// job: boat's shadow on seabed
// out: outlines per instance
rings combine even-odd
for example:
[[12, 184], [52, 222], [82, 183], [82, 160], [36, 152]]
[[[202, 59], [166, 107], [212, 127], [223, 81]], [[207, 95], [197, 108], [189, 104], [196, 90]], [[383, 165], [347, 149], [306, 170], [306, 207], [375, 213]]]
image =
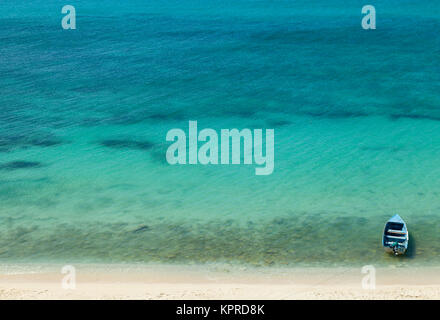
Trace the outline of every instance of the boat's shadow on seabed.
[[409, 239], [408, 248], [406, 254], [401, 257], [403, 258], [407, 258], [411, 259], [415, 258], [416, 254], [416, 241], [413, 234], [411, 233], [409, 233]]

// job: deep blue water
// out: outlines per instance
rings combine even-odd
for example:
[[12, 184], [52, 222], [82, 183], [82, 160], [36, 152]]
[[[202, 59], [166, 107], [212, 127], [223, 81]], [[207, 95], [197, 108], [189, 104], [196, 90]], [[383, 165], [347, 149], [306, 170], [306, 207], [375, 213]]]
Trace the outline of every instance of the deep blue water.
[[[361, 29], [363, 1], [219, 1], [215, 0], [125, 1], [42, 1], [4, 0], [0, 2], [0, 261], [166, 262], [175, 263], [229, 262], [262, 265], [317, 265], [439, 263], [440, 246], [440, 5], [440, 1], [374, 1], [377, 12], [377, 30]], [[167, 130], [188, 127], [188, 120], [197, 120], [200, 128], [275, 128], [275, 170], [271, 176], [255, 176], [253, 166], [170, 166], [165, 160]], [[397, 260], [384, 254], [380, 244], [384, 222], [396, 212], [407, 221], [412, 241], [408, 257]], [[77, 30], [61, 29], [61, 9], [66, 3], [76, 6]]]

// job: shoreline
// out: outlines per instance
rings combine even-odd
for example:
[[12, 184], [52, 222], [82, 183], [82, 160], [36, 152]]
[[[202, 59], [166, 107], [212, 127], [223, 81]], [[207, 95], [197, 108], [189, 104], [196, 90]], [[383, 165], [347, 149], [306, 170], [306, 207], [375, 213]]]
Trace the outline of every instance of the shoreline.
[[62, 282], [66, 275], [61, 273], [62, 265], [54, 264], [0, 264], [0, 299], [166, 299], [186, 299], [190, 300], [207, 299], [230, 300], [267, 299], [285, 299], [289, 300], [318, 299], [440, 299], [440, 267], [380, 267], [375, 270], [376, 282], [376, 289], [362, 289], [362, 280], [366, 275], [361, 272], [361, 268], [343, 268], [339, 267], [329, 268], [233, 268], [221, 265], [171, 265], [75, 264], [76, 289], [63, 289]]

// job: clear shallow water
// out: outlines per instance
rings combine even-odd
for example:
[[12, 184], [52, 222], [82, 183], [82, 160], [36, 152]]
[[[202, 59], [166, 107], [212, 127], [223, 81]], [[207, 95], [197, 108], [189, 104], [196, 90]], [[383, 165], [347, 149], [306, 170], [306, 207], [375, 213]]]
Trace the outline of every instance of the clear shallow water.
[[[77, 1], [77, 31], [61, 30], [61, 1], [2, 1], [0, 11], [0, 262], [18, 261], [145, 262], [187, 263], [226, 262], [266, 265], [438, 264], [440, 254], [440, 108], [440, 19], [440, 4], [430, 1], [381, 1], [375, 5], [378, 12], [377, 30], [369, 32], [360, 28], [362, 2], [284, 1], [185, 1], [134, 1], [126, 3], [87, 1]], [[189, 120], [197, 120], [200, 128], [275, 128], [275, 172], [269, 176], [254, 176], [254, 166], [170, 166], [165, 162], [166, 134], [170, 128], [187, 128]], [[397, 260], [384, 254], [380, 244], [383, 224], [395, 212], [407, 221], [412, 241], [408, 257]]]

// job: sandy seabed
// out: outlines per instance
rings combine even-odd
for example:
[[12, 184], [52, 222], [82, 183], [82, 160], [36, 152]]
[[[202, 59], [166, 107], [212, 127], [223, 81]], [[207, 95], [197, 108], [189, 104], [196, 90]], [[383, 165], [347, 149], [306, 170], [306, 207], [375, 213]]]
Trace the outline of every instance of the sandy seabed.
[[63, 289], [63, 278], [66, 285], [66, 275], [72, 277], [72, 272], [68, 275], [61, 272], [63, 265], [46, 265], [28, 264], [24, 265], [0, 265], [0, 299], [187, 299], [191, 300], [206, 299], [234, 300], [243, 299], [376, 299], [440, 299], [440, 267], [419, 267], [375, 268], [376, 288], [363, 289], [362, 282], [370, 284], [372, 274], [362, 273], [361, 268], [261, 268], [233, 267], [226, 265], [181, 266], [177, 265], [96, 265], [75, 264], [75, 288]]

